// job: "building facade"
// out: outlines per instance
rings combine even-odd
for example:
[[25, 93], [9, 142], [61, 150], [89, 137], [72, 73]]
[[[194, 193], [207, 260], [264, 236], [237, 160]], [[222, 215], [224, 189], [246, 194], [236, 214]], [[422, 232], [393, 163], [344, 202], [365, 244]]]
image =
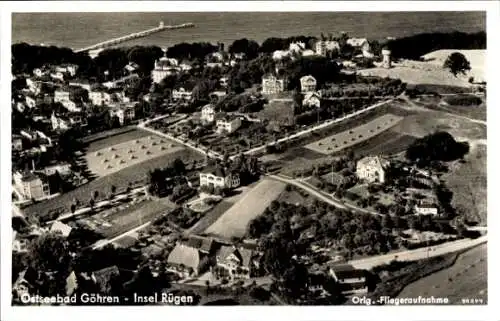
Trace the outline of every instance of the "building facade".
[[203, 107], [201, 113], [201, 121], [205, 123], [213, 123], [215, 120], [215, 109], [213, 105], [212, 104], [208, 104]]
[[269, 75], [262, 78], [262, 92], [265, 94], [275, 94], [280, 93], [284, 91], [286, 86], [286, 82], [285, 79], [279, 79], [273, 75]]
[[330, 52], [341, 49], [340, 48], [340, 44], [336, 41], [326, 41], [323, 40], [316, 42], [315, 47], [316, 54], [323, 56], [325, 56]]
[[240, 184], [240, 176], [236, 173], [229, 172], [219, 167], [215, 168], [208, 168], [201, 172], [200, 173], [200, 186], [210, 186], [214, 188], [229, 189], [238, 187]]
[[384, 183], [386, 180], [386, 168], [389, 166], [389, 162], [377, 156], [371, 156], [363, 158], [357, 162], [356, 171], [358, 178], [366, 181], [370, 183], [376, 182], [380, 183]]
[[316, 90], [317, 83], [316, 79], [312, 76], [310, 75], [305, 76], [300, 78], [301, 90], [302, 93], [306, 93], [313, 92]]
[[17, 172], [13, 174], [14, 186], [19, 194], [20, 193], [25, 199], [33, 199], [37, 200], [50, 196], [50, 187], [46, 177], [41, 175], [37, 173], [33, 173], [29, 172], [27, 173]]
[[192, 96], [192, 91], [185, 90], [184, 88], [180, 88], [178, 89], [174, 89], [172, 92], [172, 96], [173, 100], [184, 100], [188, 101], [191, 100]]
[[230, 280], [241, 279], [250, 279], [252, 272], [252, 259], [253, 255], [252, 251], [244, 248], [237, 248], [234, 246], [221, 246], [216, 255], [216, 264], [215, 271], [217, 276], [227, 278]]
[[219, 134], [228, 133], [232, 133], [236, 131], [237, 129], [241, 127], [242, 122], [240, 118], [235, 116], [231, 117], [226, 115], [221, 117], [217, 119], [216, 124], [216, 132]]
[[302, 101], [303, 106], [311, 108], [320, 108], [321, 102], [321, 96], [319, 92], [309, 92], [304, 95], [303, 103]]

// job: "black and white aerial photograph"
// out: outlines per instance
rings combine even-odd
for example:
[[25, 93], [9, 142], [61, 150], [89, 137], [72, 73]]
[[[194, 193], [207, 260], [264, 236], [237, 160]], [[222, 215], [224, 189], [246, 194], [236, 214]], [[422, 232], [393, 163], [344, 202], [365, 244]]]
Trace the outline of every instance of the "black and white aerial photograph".
[[9, 306], [335, 306], [371, 310], [370, 306], [484, 306], [488, 304], [487, 205], [487, 11], [410, 11], [335, 11], [333, 4], [330, 11], [254, 11], [144, 12], [11, 12], [10, 17], [10, 85], [10, 109], [11, 133], [11, 164], [9, 208], [3, 211], [12, 236], [2, 236], [2, 255], [11, 257], [9, 299]]

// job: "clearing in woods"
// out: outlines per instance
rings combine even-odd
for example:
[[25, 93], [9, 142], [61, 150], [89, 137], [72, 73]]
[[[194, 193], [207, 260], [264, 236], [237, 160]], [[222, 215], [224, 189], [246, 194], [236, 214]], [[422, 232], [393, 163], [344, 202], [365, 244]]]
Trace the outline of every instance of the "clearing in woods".
[[229, 209], [213, 224], [204, 232], [207, 234], [213, 234], [224, 238], [241, 237], [245, 235], [247, 226], [250, 221], [262, 214], [272, 201], [278, 198], [285, 188], [285, 184], [281, 182], [267, 179], [265, 179], [258, 183], [255, 187], [239, 200]]

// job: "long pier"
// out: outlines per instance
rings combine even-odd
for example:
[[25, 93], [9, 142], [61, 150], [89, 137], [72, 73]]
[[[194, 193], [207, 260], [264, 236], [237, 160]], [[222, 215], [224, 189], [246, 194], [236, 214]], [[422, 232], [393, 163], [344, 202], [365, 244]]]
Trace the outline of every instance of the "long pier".
[[187, 23], [176, 25], [165, 25], [161, 21], [158, 27], [157, 27], [138, 32], [133, 33], [123, 36], [115, 38], [74, 51], [77, 52], [83, 52], [93, 50], [103, 49], [112, 46], [131, 40], [148, 36], [154, 33], [160, 32], [166, 30], [182, 29], [195, 27], [194, 23]]

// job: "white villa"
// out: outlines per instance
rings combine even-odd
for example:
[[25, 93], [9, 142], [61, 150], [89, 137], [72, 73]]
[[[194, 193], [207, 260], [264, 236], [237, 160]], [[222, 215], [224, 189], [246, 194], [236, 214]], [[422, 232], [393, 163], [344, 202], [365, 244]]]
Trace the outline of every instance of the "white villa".
[[216, 127], [217, 127], [216, 132], [219, 134], [228, 133], [232, 133], [234, 132], [240, 127], [242, 123], [240, 118], [235, 116], [223, 115], [218, 117], [217, 116]]
[[207, 104], [202, 108], [201, 115], [201, 121], [205, 123], [213, 123], [215, 120], [215, 109], [213, 105], [211, 104]]
[[356, 170], [356, 174], [359, 178], [364, 180], [370, 183], [375, 182], [384, 183], [386, 178], [385, 175], [386, 169], [389, 165], [389, 161], [385, 160], [378, 156], [369, 156], [363, 158], [357, 162]]
[[220, 167], [214, 168], [207, 168], [200, 173], [200, 186], [211, 186], [214, 188], [218, 187], [221, 188], [237, 188], [240, 184], [240, 178], [238, 174], [229, 172], [224, 169]]
[[272, 75], [267, 75], [262, 78], [262, 92], [265, 94], [274, 94], [284, 92], [286, 83], [285, 79], [278, 79], [276, 76]]
[[302, 93], [314, 92], [316, 89], [317, 82], [315, 78], [311, 75], [307, 75], [300, 78], [301, 90]]
[[316, 54], [323, 56], [326, 56], [328, 52], [341, 49], [340, 48], [340, 44], [336, 41], [325, 41], [321, 40], [321, 41], [316, 42], [315, 46]]
[[321, 103], [321, 94], [318, 92], [309, 92], [304, 95], [303, 103], [302, 101], [303, 106], [310, 107], [319, 108]]

